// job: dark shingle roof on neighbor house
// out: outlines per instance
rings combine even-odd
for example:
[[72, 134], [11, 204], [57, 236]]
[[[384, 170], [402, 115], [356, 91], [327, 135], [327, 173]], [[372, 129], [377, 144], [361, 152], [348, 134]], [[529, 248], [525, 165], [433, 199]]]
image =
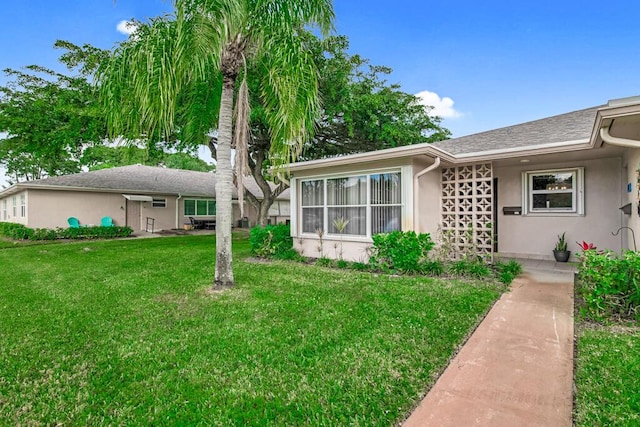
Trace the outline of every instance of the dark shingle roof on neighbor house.
[[598, 106], [515, 125], [434, 143], [434, 146], [454, 155], [503, 149], [524, 148], [531, 148], [538, 145], [584, 140], [589, 140], [597, 111], [603, 106]]
[[[28, 182], [23, 184], [32, 188], [43, 187], [67, 187], [88, 190], [95, 190], [121, 192], [136, 192], [160, 194], [173, 194], [185, 196], [192, 196], [215, 197], [215, 173], [202, 172], [138, 165], [126, 166], [47, 178]], [[245, 177], [245, 188], [257, 197], [262, 198], [262, 192], [252, 177]], [[289, 193], [287, 189], [277, 198], [282, 199], [289, 199]], [[237, 192], [234, 187], [233, 197], [237, 197]]]

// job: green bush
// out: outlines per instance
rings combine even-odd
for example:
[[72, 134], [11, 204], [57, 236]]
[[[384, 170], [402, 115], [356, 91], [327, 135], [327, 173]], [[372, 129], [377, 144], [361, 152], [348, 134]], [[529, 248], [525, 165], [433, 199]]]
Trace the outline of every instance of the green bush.
[[489, 276], [491, 272], [487, 264], [479, 260], [469, 261], [471, 260], [458, 260], [450, 264], [448, 268], [449, 273], [455, 276], [470, 277], [480, 278]]
[[345, 259], [340, 259], [336, 261], [336, 267], [340, 269], [345, 269], [349, 267], [349, 262], [344, 260]]
[[98, 226], [94, 227], [66, 228], [46, 229], [47, 228], [32, 229], [20, 224], [4, 222], [0, 224], [0, 235], [16, 240], [44, 240], [67, 239], [98, 239], [96, 238], [106, 239], [120, 237], [129, 237], [133, 232], [132, 228], [127, 226], [102, 227]]
[[582, 263], [579, 269], [579, 294], [584, 301], [582, 312], [588, 319], [599, 321], [615, 318], [631, 319], [636, 321], [640, 321], [640, 252], [627, 251], [622, 257], [611, 252], [599, 253], [594, 250], [585, 250], [582, 255]]
[[351, 269], [358, 271], [366, 271], [370, 268], [368, 264], [361, 262], [352, 262], [351, 265]]
[[261, 257], [268, 257], [281, 258], [286, 253], [290, 253], [293, 247], [293, 240], [290, 234], [290, 229], [289, 225], [281, 224], [276, 225], [268, 225], [264, 227], [258, 226], [252, 228], [250, 232], [249, 241], [252, 254]]
[[32, 230], [25, 226], [21, 224], [16, 223], [2, 222], [0, 225], [0, 234], [5, 237], [16, 240], [21, 240], [28, 239], [31, 234], [32, 234]]
[[433, 248], [434, 244], [431, 238], [430, 234], [417, 234], [413, 231], [401, 232], [403, 231], [396, 231], [389, 233], [377, 234], [372, 237], [373, 241], [372, 251], [369, 262], [374, 267], [384, 271], [395, 270], [403, 272], [419, 272], [421, 262], [427, 259], [428, 252]]
[[435, 276], [439, 276], [444, 273], [445, 269], [443, 262], [438, 260], [428, 260], [421, 263], [420, 267], [420, 271], [426, 275]]
[[510, 271], [504, 270], [499, 272], [498, 279], [499, 279], [501, 283], [503, 283], [507, 285], [511, 283], [515, 278], [516, 276]]
[[334, 265], [334, 260], [331, 259], [326, 257], [320, 257], [322, 258], [318, 258], [316, 262], [316, 265], [323, 267], [333, 267]]

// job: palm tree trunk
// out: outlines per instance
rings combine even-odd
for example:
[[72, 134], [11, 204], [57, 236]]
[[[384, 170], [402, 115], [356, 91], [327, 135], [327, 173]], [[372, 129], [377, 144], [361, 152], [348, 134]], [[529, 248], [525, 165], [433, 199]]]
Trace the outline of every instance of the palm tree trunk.
[[232, 121], [235, 78], [224, 76], [218, 127], [218, 143], [216, 161], [216, 181], [215, 185], [216, 195], [216, 254], [215, 276], [214, 289], [229, 288], [234, 285], [234, 279], [232, 265], [232, 238], [231, 234], [232, 224], [232, 203], [233, 175], [231, 161]]

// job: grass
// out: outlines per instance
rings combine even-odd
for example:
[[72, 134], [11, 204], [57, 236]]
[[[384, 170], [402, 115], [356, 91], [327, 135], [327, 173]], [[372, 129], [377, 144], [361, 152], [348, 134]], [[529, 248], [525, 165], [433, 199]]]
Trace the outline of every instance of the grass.
[[159, 425], [393, 425], [404, 418], [438, 376], [460, 344], [503, 290], [494, 284], [377, 275], [282, 262], [256, 264], [242, 261], [249, 254], [245, 235], [234, 241], [236, 288], [220, 293], [209, 292], [213, 276], [214, 235], [92, 242], [5, 248], [0, 255], [0, 425]]
[[591, 326], [583, 323], [579, 326], [575, 381], [576, 391], [575, 426], [640, 426], [640, 344], [640, 327], [608, 326]]

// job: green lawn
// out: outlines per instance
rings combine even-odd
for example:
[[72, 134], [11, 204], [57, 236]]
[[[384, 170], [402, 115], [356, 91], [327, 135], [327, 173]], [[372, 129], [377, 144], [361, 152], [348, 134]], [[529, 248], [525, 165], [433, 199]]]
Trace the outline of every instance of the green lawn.
[[5, 244], [0, 253], [0, 425], [257, 425], [392, 425], [403, 419], [446, 365], [456, 348], [497, 298], [502, 288], [490, 284], [379, 275], [325, 269], [294, 263], [249, 264], [246, 236], [236, 236], [235, 247], [237, 288], [220, 293], [208, 292], [213, 278], [214, 236], [191, 236], [156, 239], [125, 240], [17, 247]]
[[578, 333], [578, 346], [575, 381], [576, 387], [576, 405], [575, 422], [576, 426], [640, 426], [640, 327], [605, 326], [589, 327], [583, 324]]

